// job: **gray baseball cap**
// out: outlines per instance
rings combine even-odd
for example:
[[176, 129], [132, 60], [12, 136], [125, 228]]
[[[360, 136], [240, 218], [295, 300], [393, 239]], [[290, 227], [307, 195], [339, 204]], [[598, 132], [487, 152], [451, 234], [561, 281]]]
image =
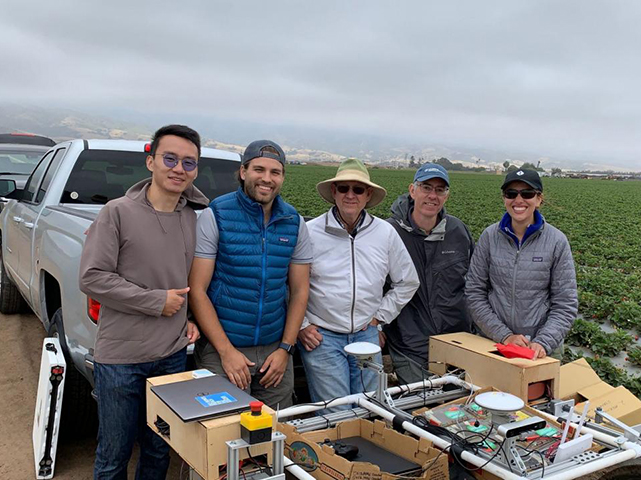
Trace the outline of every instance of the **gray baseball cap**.
[[243, 154], [242, 163], [244, 165], [251, 160], [255, 158], [262, 157], [274, 159], [285, 165], [286, 161], [286, 157], [284, 152], [278, 144], [269, 140], [258, 140], [250, 143], [246, 148]]

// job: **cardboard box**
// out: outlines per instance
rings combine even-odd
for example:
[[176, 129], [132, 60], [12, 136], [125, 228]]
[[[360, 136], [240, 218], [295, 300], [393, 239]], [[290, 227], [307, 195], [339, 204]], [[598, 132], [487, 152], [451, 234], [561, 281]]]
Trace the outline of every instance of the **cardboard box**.
[[[218, 480], [221, 475], [219, 468], [227, 463], [227, 448], [226, 441], [240, 439], [240, 415], [236, 414], [198, 422], [185, 423], [161, 400], [151, 390], [152, 386], [192, 379], [192, 372], [183, 372], [177, 374], [148, 378], [146, 388], [147, 414], [147, 425], [160, 436], [202, 477], [206, 480]], [[251, 456], [268, 454], [268, 462], [272, 463], [272, 444], [267, 444], [250, 447]], [[169, 425], [169, 436], [161, 434], [154, 423], [160, 418]], [[239, 453], [239, 460], [248, 458], [247, 449], [242, 449]], [[264, 405], [263, 410], [274, 417], [274, 411]]]
[[494, 342], [486, 338], [467, 333], [455, 333], [430, 337], [429, 348], [429, 358], [431, 363], [430, 370], [438, 374], [445, 374], [448, 366], [454, 366], [466, 370], [466, 380], [480, 387], [493, 387], [498, 390], [515, 395], [528, 402], [528, 385], [540, 382], [545, 382], [552, 397], [559, 398], [560, 361], [549, 357], [535, 360], [521, 359], [509, 359], [502, 356], [497, 350]]
[[425, 467], [430, 467], [417, 479], [428, 480], [447, 480], [449, 476], [447, 455], [434, 448], [429, 440], [422, 438], [418, 440], [408, 435], [397, 432], [387, 427], [380, 421], [372, 422], [361, 418], [340, 423], [334, 428], [303, 433], [298, 433], [294, 427], [286, 424], [279, 424], [279, 428], [286, 436], [286, 456], [297, 463], [307, 463], [310, 467], [308, 472], [318, 480], [390, 480], [403, 477], [380, 471], [379, 467], [370, 463], [349, 461], [335, 454], [334, 450], [326, 444], [322, 446], [318, 444], [326, 439], [334, 440], [359, 436], [394, 454]]
[[576, 405], [575, 409], [578, 413], [582, 413], [586, 400], [590, 401], [588, 416], [594, 418], [595, 409], [599, 407], [617, 419], [630, 426], [641, 424], [641, 401], [622, 385], [615, 388], [604, 382], [600, 378], [585, 359], [582, 358], [562, 366], [560, 370], [560, 398], [564, 400], [574, 399]]

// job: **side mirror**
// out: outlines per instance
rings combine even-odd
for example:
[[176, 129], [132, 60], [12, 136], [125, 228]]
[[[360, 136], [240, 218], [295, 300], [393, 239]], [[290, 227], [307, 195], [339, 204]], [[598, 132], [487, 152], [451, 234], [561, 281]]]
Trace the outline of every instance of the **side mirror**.
[[10, 194], [15, 193], [17, 189], [15, 181], [10, 179], [0, 179], [0, 197], [15, 198]]

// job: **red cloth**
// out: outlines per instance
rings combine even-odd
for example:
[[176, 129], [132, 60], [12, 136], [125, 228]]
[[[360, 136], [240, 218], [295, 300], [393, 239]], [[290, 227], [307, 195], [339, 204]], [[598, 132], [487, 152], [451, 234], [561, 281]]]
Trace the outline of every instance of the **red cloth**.
[[507, 358], [523, 358], [532, 360], [536, 358], [536, 353], [534, 350], [527, 347], [524, 347], [513, 344], [495, 344], [499, 352], [500, 353]]

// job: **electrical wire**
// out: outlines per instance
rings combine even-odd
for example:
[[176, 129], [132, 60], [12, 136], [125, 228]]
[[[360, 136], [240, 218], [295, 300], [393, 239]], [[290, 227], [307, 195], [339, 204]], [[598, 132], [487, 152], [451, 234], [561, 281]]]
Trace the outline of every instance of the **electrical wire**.
[[[478, 434], [471, 435], [466, 438], [459, 435], [443, 427], [429, 424], [426, 418], [422, 416], [414, 416], [411, 423], [434, 435], [441, 437], [445, 437], [450, 440], [450, 445], [444, 448], [428, 467], [428, 469], [432, 467], [438, 459], [446, 450], [450, 450], [453, 459], [464, 469], [471, 472], [480, 470], [494, 460], [501, 451], [505, 457], [503, 446], [503, 442], [495, 442], [499, 445], [495, 454], [491, 457], [480, 467], [470, 468], [464, 464], [462, 460], [457, 453], [451, 450], [453, 446], [459, 445], [466, 450], [478, 455], [478, 446], [483, 444], [489, 437], [493, 431], [494, 425], [492, 425], [485, 436]], [[365, 398], [383, 408], [388, 408], [383, 403], [365, 393], [365, 386], [362, 368], [360, 373], [363, 392]], [[470, 442], [469, 439], [476, 437], [482, 438], [479, 442]], [[467, 402], [471, 400], [474, 392], [471, 392]], [[511, 473], [513, 468], [508, 464]]]
[[541, 458], [541, 470], [542, 468], [541, 477], [539, 478], [543, 478], [545, 474], [545, 458], [542, 452], [541, 452], [537, 450], [532, 450], [525, 447], [518, 445], [514, 445], [518, 448], [523, 450], [527, 452], [527, 453], [526, 457], [532, 455], [530, 454], [534, 453], [538, 454]]
[[264, 465], [259, 462], [251, 455], [250, 451], [250, 447], [246, 447], [247, 453], [249, 458], [255, 465], [259, 467], [259, 470], [263, 473], [267, 474], [268, 476], [272, 476], [273, 474], [271, 469], [268, 465]]

